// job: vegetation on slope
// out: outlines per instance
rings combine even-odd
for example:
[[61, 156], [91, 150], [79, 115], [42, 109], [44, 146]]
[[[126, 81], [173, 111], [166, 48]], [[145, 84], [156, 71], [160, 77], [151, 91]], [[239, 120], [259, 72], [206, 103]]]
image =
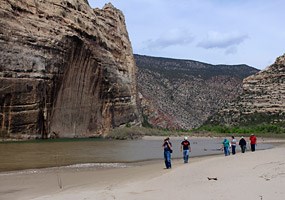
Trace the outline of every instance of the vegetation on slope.
[[215, 113], [220, 109], [228, 102], [236, 98], [242, 91], [242, 79], [260, 71], [247, 65], [213, 65], [196, 61], [165, 58], [135, 55], [136, 63], [138, 67], [138, 88], [146, 100], [147, 106], [144, 106], [145, 109], [143, 114], [149, 126], [160, 128], [189, 129], [198, 127], [204, 123], [208, 117]]

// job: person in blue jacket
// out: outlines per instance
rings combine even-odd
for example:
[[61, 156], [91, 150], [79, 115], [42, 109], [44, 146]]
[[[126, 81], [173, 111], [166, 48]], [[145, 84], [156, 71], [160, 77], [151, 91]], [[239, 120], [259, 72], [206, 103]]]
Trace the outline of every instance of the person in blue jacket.
[[225, 156], [231, 155], [230, 154], [230, 149], [229, 151], [230, 146], [230, 142], [229, 141], [227, 138], [224, 138], [223, 143], [222, 141]]

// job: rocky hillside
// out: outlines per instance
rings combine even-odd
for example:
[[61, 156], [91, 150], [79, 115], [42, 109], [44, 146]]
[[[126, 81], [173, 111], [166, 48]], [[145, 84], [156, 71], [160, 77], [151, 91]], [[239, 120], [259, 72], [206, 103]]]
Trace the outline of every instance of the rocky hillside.
[[228, 104], [215, 115], [209, 119], [208, 123], [212, 124], [231, 125], [246, 125], [266, 123], [285, 123], [285, 54], [276, 59], [275, 63], [270, 66], [264, 70], [243, 80], [243, 92], [237, 100], [232, 102]]
[[101, 10], [91, 8], [86, 0], [0, 0], [0, 123], [1, 133], [12, 137], [47, 137], [51, 134], [61, 137], [80, 137], [106, 133], [110, 128], [128, 124], [139, 124], [141, 120], [137, 104], [136, 69], [131, 46], [126, 28], [123, 14], [109, 3]]
[[247, 77], [258, 72], [257, 69], [244, 65], [235, 65], [231, 66], [225, 65], [213, 65], [190, 60], [183, 60], [136, 55], [135, 56], [136, 63], [138, 67], [138, 88], [144, 98], [142, 103], [143, 109], [144, 123], [151, 126], [174, 129], [188, 129], [200, 126], [210, 116], [219, 110], [227, 103], [238, 97], [242, 91], [242, 80]]

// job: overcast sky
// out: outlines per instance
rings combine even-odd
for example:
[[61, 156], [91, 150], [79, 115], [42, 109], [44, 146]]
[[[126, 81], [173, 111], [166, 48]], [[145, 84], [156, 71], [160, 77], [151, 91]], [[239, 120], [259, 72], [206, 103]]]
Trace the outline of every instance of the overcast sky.
[[102, 8], [104, 4], [110, 2], [117, 8], [123, 11], [126, 21], [128, 31], [134, 53], [144, 55], [183, 59], [188, 59], [215, 64], [247, 64], [259, 69], [263, 69], [273, 63], [277, 57], [285, 53], [285, 0], [88, 0], [92, 8], [98, 7]]

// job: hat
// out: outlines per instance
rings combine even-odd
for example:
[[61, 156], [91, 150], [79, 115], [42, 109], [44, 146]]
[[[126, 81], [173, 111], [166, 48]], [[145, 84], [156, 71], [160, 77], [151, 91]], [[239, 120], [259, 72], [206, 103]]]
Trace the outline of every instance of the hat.
[[189, 138], [186, 136], [185, 135], [184, 140], [187, 140]]

